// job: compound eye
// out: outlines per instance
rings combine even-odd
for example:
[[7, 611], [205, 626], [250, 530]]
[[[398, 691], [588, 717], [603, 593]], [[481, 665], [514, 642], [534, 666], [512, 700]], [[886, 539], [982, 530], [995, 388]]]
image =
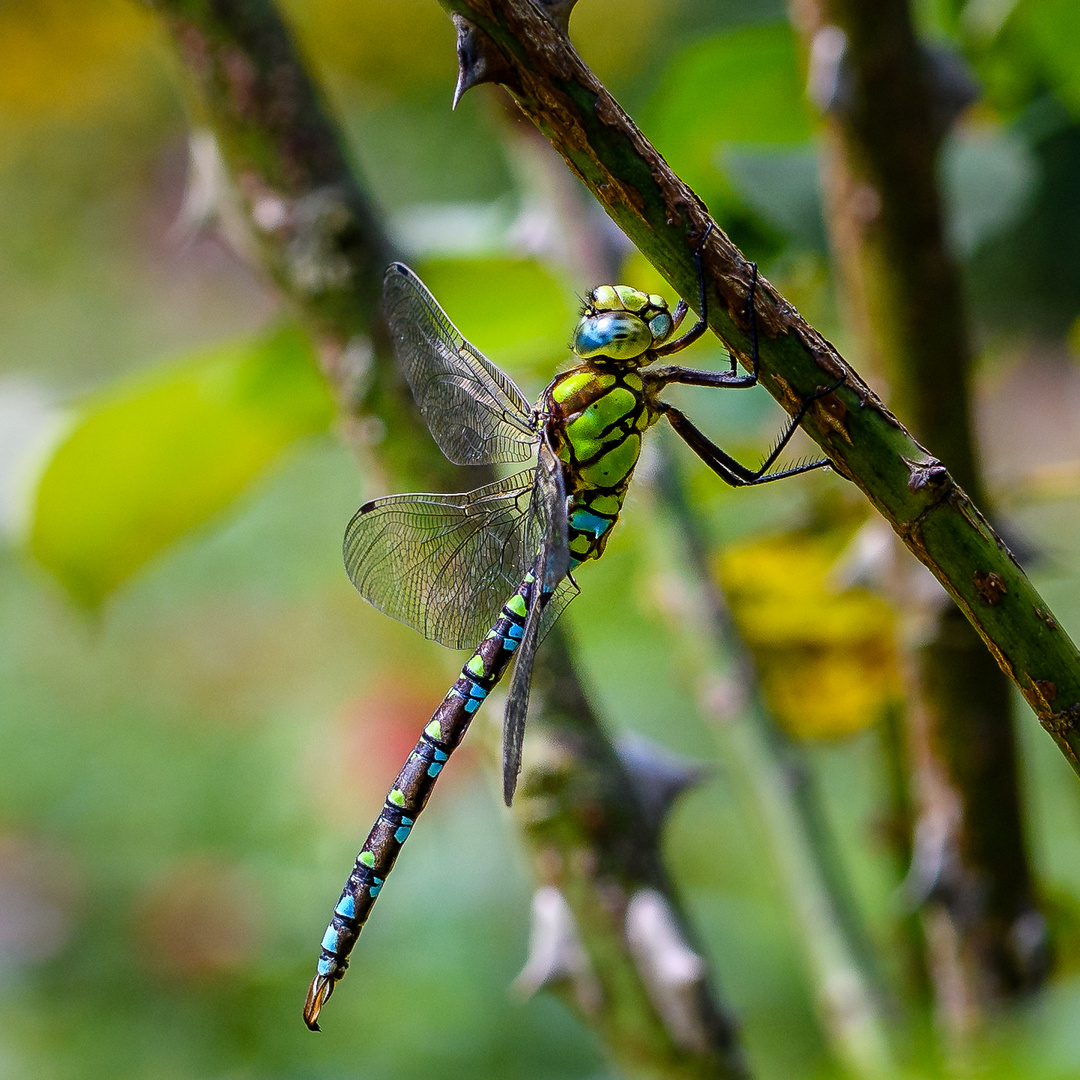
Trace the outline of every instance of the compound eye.
[[670, 314], [664, 312], [653, 317], [650, 321], [648, 325], [654, 343], [658, 344], [662, 342], [672, 333], [674, 325], [673, 320]]
[[616, 360], [628, 360], [642, 355], [653, 345], [654, 339], [648, 325], [630, 312], [613, 311], [585, 317], [580, 321], [574, 335], [573, 348], [576, 354], [583, 359], [606, 357]]

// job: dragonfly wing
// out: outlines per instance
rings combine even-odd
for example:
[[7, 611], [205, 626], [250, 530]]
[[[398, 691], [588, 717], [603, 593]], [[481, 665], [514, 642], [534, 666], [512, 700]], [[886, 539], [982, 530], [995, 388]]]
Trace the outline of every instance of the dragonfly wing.
[[527, 715], [534, 658], [538, 646], [541, 617], [544, 607], [541, 590], [534, 587], [521, 641], [518, 649], [507, 697], [503, 728], [503, 769], [504, 799], [507, 806], [511, 806], [521, 766], [524, 732]]
[[545, 639], [559, 617], [565, 609], [580, 593], [580, 589], [570, 577], [566, 577], [559, 583], [550, 599], [542, 612], [540, 621], [539, 638], [541, 642]]
[[569, 567], [567, 500], [564, 474], [561, 462], [544, 437], [539, 450], [530, 509], [528, 543], [535, 554], [543, 544], [547, 551], [547, 558], [542, 567], [544, 571], [544, 585], [552, 592], [566, 575]]
[[379, 610], [419, 631], [425, 636], [451, 648], [472, 648], [485, 636], [505, 599], [517, 587], [536, 554], [526, 543], [534, 496], [535, 475], [531, 469], [465, 494], [413, 494], [384, 497], [362, 506], [345, 531], [344, 554], [347, 571], [358, 591]]
[[577, 587], [566, 577], [569, 561], [565, 484], [561, 464], [545, 440], [541, 446], [531, 498], [528, 541], [536, 554], [532, 569], [538, 581], [532, 593], [529, 609], [508, 692], [503, 729], [503, 766], [504, 798], [507, 805], [511, 804], [520, 771], [533, 665], [537, 647], [563, 609], [577, 593]]
[[445, 456], [454, 463], [465, 465], [525, 461], [532, 455], [538, 436], [530, 405], [512, 380], [464, 339], [417, 276], [401, 263], [392, 263], [384, 276], [384, 308], [401, 366], [428, 427]]

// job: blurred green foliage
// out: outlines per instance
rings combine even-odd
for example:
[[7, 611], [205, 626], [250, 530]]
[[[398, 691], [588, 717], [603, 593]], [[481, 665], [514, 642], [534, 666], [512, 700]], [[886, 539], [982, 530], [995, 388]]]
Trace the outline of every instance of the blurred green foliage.
[[83, 604], [94, 608], [149, 560], [234, 501], [288, 447], [300, 437], [326, 430], [334, 410], [309, 339], [299, 329], [287, 328], [254, 340], [223, 347], [126, 382], [82, 404], [39, 478], [32, 513], [31, 553]]
[[[33, 1078], [438, 1076], [585, 1077], [604, 1071], [598, 1043], [550, 998], [520, 1004], [505, 993], [526, 952], [528, 885], [496, 793], [475, 780], [476, 759], [463, 750], [394, 876], [321, 1039], [303, 1030], [298, 1011], [330, 904], [399, 760], [444, 689], [457, 659], [365, 608], [340, 569], [341, 529], [361, 499], [382, 492], [326, 429], [330, 404], [305, 343], [280, 327], [279, 299], [218, 239], [176, 228], [185, 175], [185, 124], [174, 57], [153, 18], [129, 0], [9, 0], [0, 7], [0, 267], [0, 410], [29, 384], [43, 403], [76, 418], [50, 457], [32, 432], [0, 427], [0, 492], [21, 490], [23, 502], [0, 519], [28, 518], [32, 553], [15, 541], [0, 553], [0, 1074]], [[942, 167], [985, 359], [980, 376], [988, 466], [1023, 531], [1045, 552], [1037, 583], [1068, 627], [1080, 626], [1077, 515], [1077, 378], [1065, 336], [1080, 315], [1080, 35], [1071, 0], [922, 4], [927, 31], [967, 55], [986, 93], [952, 139]], [[453, 29], [433, 0], [292, 0], [284, 6], [339, 115], [377, 205], [405, 225], [437, 210], [459, 233], [425, 249], [423, 230], [401, 230], [435, 294], [475, 343], [535, 392], [566, 355], [576, 299], [557, 265], [511, 240], [522, 197], [489, 93], [473, 92], [452, 115]], [[571, 25], [579, 49], [747, 252], [823, 332], [844, 342], [829, 287], [811, 123], [783, 4], [582, 0]], [[886, 616], [862, 594], [824, 615], [825, 561], [855, 526], [853, 504], [840, 482], [819, 476], [778, 491], [730, 493], [693, 462], [686, 465], [695, 504], [747, 590], [738, 613], [774, 654], [777, 689], [801, 735], [822, 735], [827, 710], [797, 715], [807, 676], [790, 657], [813, 655], [818, 688], [862, 679], [851, 654], [876, 662], [880, 693], [847, 699], [844, 721], [810, 749], [863, 914], [886, 953], [897, 938], [899, 869], [880, 839], [886, 789], [874, 721], [890, 696]], [[666, 851], [761, 1077], [833, 1076], [800, 965], [798, 942], [749, 813], [722, 772], [676, 809]], [[565, 617], [604, 718], [709, 760], [717, 749], [694, 706], [695, 677], [672, 629], [681, 615], [645, 487], [634, 493], [607, 557], [582, 575], [583, 594]], [[1045, 735], [1024, 724], [1026, 792], [1038, 877], [1054, 898], [1062, 964], [1047, 995], [999, 1024], [977, 1064], [985, 1077], [1073, 1077], [1080, 1069], [1075, 919], [1080, 886], [1080, 805], [1074, 779]], [[681, 391], [677, 401], [749, 463], [777, 426], [778, 412], [764, 396]], [[807, 588], [786, 613], [778, 587], [799, 574]], [[58, 593], [43, 564], [82, 602], [102, 605], [94, 618]], [[648, 289], [659, 287], [632, 257], [625, 274]], [[478, 237], [476, 207], [495, 208]], [[41, 483], [25, 488], [27, 459]]]

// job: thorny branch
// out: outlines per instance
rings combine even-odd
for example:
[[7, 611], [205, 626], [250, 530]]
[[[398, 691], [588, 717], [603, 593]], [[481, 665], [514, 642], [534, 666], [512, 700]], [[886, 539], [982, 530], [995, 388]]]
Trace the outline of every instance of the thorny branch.
[[[1001, 668], [1014, 682], [1075, 770], [1080, 772], [1080, 654], [993, 528], [940, 460], [919, 444], [841, 357], [766, 280], [758, 278], [757, 297], [763, 384], [790, 413], [816, 390], [845, 374], [845, 386], [813, 405], [804, 425], [840, 474], [857, 484], [917, 558], [931, 570], [977, 631]], [[513, 94], [526, 116], [544, 133], [619, 226], [682, 296], [694, 296], [693, 249], [710, 221], [706, 207], [673, 172], [570, 45], [561, 28], [530, 0], [440, 0], [457, 24], [460, 72], [456, 98], [480, 82], [500, 82]], [[709, 327], [743, 356], [748, 344], [743, 315], [750, 280], [747, 260], [716, 225], [702, 253], [710, 301]]]

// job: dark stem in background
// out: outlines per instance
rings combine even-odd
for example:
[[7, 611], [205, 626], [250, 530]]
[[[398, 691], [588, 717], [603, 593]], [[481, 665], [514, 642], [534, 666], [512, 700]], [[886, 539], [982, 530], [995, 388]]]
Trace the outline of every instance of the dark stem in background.
[[[571, 652], [564, 637], [550, 636], [536, 659], [542, 708], [530, 721], [529, 746], [514, 811], [525, 837], [542, 889], [535, 895], [531, 957], [520, 981], [526, 991], [548, 985], [588, 1015], [624, 1075], [666, 1077], [748, 1077], [731, 1020], [716, 1004], [704, 955], [688, 925], [659, 855], [660, 836], [673, 800], [696, 779], [691, 773], [679, 778], [650, 745], [635, 744], [631, 752], [617, 755], [572, 673]], [[550, 914], [550, 906], [564, 903], [573, 920], [561, 922]], [[623, 958], [628, 943], [636, 958], [636, 968], [627, 967]]]
[[[947, 247], [935, 164], [942, 137], [963, 100], [943, 97], [943, 80], [931, 74], [946, 62], [918, 44], [907, 0], [792, 0], [792, 12], [811, 56], [810, 85], [826, 112], [824, 178], [829, 223], [844, 305], [874, 368], [887, 377], [898, 412], [933, 447], [968, 494], [981, 501], [983, 489], [972, 432], [971, 346], [959, 267]], [[910, 885], [922, 911], [938, 1015], [954, 1037], [969, 1036], [988, 1007], [1039, 984], [1046, 969], [1045, 927], [1037, 908], [1023, 834], [1010, 689], [1007, 680], [955, 607], [928, 611], [917, 589], [895, 588], [911, 632], [909, 739], [916, 815]], [[914, 568], [905, 563], [897, 572], [908, 581]]]
[[[757, 669], [734, 624], [722, 589], [710, 567], [715, 560], [700, 520], [688, 502], [680, 467], [661, 443], [657, 489], [675, 528], [667, 549], [683, 556], [675, 561], [689, 581], [688, 595], [694, 599], [693, 636], [706, 651], [703, 667], [715, 669], [723, 656], [723, 681], [734, 688], [722, 697], [738, 699], [738, 707], [721, 710], [703, 700], [702, 713], [711, 719], [724, 757], [754, 803], [792, 915], [793, 930], [805, 959], [818, 1011], [833, 1053], [852, 1077], [893, 1077], [897, 1069], [887, 1017], [888, 1004], [874, 950], [867, 937], [834, 838], [828, 826], [806, 753], [780, 727], [764, 700]], [[716, 700], [715, 689], [706, 697]]]
[[[1074, 769], [1080, 772], [1080, 654], [982, 514], [940, 461], [919, 445], [825, 340], [762, 278], [756, 288], [762, 384], [792, 413], [804, 399], [846, 372], [846, 385], [813, 406], [805, 421], [806, 431], [822, 446], [839, 472], [857, 484], [913, 553], [930, 569], [977, 630], [999, 664], [1015, 682]], [[681, 295], [695, 295], [694, 245], [711, 221], [701, 201], [680, 181], [567, 42], [561, 28], [530, 0], [439, 0], [457, 23], [460, 72], [457, 96], [481, 82], [501, 82], [632, 241]], [[701, 254], [709, 302], [709, 327], [745, 357], [748, 340], [742, 317], [751, 274], [746, 260], [715, 223]], [[982, 747], [968, 746], [967, 753], [978, 754]]]
[[[427, 433], [393, 358], [379, 308], [383, 271], [392, 256], [378, 218], [348, 162], [341, 137], [272, 0], [154, 0], [183, 60], [195, 120], [212, 130], [240, 204], [253, 258], [284, 294], [317, 339], [324, 368], [339, 396], [348, 430], [363, 432], [365, 417], [382, 420], [386, 437], [366, 449], [386, 469], [392, 487], [475, 486], [483, 478], [448, 465]], [[583, 946], [582, 979], [604, 989], [600, 997], [570, 996], [580, 1013], [605, 1039], [609, 1053], [627, 1076], [705, 1080], [739, 1080], [746, 1075], [731, 1026], [710, 990], [707, 966], [698, 953], [696, 978], [672, 997], [655, 973], [672, 951], [686, 948], [684, 930], [660, 868], [658, 826], [642, 830], [638, 789], [608, 742], [588, 705], [557, 626], [544, 646], [552, 661], [537, 664], [536, 696], [553, 704], [536, 719], [573, 734], [561, 740], [561, 782], [574, 796], [546, 804], [548, 816], [528, 831], [542, 880], [557, 881], [579, 922], [566, 931]], [[627, 933], [638, 897], [669, 913], [664, 936], [648, 935], [649, 919], [631, 920], [637, 935]], [[325, 912], [313, 924], [312, 961]], [[327, 912], [336, 896], [327, 894]]]

